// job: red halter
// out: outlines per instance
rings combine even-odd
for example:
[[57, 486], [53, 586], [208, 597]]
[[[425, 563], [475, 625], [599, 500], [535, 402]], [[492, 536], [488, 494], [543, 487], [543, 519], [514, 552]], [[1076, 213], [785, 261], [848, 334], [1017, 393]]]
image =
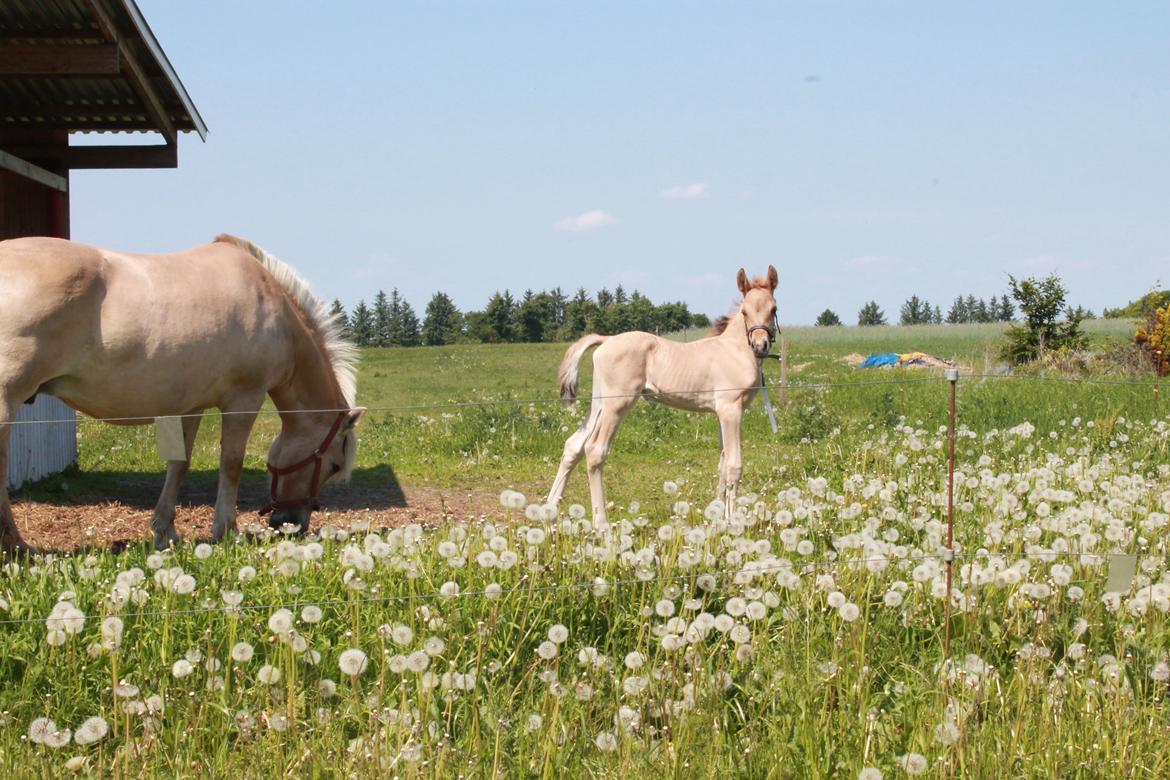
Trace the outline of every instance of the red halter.
[[[348, 417], [348, 411], [340, 411], [328, 433], [316, 450], [303, 459], [286, 467], [277, 468], [270, 461], [266, 467], [272, 475], [270, 494], [271, 501], [258, 512], [262, 515], [277, 510], [291, 509], [306, 506], [317, 509], [317, 497], [319, 489], [321, 467], [323, 455], [341, 428], [342, 423]], [[294, 473], [313, 463], [313, 473], [309, 495], [299, 499], [276, 500], [279, 477]]]

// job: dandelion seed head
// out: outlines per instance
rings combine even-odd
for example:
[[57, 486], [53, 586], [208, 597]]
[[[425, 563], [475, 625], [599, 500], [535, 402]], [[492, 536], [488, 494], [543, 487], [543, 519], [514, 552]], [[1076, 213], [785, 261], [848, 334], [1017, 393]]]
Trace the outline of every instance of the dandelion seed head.
[[339, 668], [342, 673], [352, 677], [361, 674], [366, 668], [368, 664], [368, 660], [366, 655], [362, 650], [355, 648], [351, 648], [342, 652], [338, 662]]
[[83, 746], [95, 743], [104, 738], [109, 733], [109, 726], [106, 720], [99, 716], [92, 716], [84, 721], [77, 729], [74, 734], [74, 741], [79, 745]]

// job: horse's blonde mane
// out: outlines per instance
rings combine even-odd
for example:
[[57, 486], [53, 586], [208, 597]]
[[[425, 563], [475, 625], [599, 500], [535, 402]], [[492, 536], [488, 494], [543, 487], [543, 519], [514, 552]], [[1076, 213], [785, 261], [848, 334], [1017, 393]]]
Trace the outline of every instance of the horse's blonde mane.
[[325, 303], [314, 294], [305, 280], [291, 267], [252, 242], [227, 234], [221, 234], [215, 238], [215, 242], [232, 244], [245, 251], [262, 264], [278, 283], [320, 336], [344, 401], [347, 407], [353, 408], [356, 397], [356, 381], [359, 352], [355, 346], [344, 337], [339, 315], [331, 314]]

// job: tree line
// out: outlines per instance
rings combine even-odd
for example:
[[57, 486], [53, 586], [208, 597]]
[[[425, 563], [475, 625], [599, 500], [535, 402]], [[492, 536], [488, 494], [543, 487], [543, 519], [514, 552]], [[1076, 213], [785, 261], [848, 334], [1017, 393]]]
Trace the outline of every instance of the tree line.
[[[1015, 318], [1016, 306], [1007, 294], [986, 300], [970, 295], [956, 297], [944, 317], [940, 306], [934, 305], [914, 294], [903, 303], [899, 312], [899, 325], [933, 324], [949, 324], [1009, 322]], [[888, 325], [886, 314], [876, 302], [871, 300], [862, 306], [858, 313], [857, 322], [858, 326]], [[825, 309], [814, 322], [818, 326], [831, 326], [844, 324], [841, 319], [832, 309]]]
[[441, 345], [459, 342], [501, 343], [571, 341], [587, 333], [613, 334], [631, 330], [666, 333], [690, 327], [707, 327], [711, 322], [705, 314], [691, 312], [684, 302], [655, 304], [636, 290], [628, 294], [620, 284], [613, 292], [604, 287], [592, 297], [583, 287], [570, 297], [559, 288], [537, 292], [527, 289], [519, 299], [508, 290], [494, 293], [482, 310], [461, 312], [448, 295], [437, 291], [428, 303], [421, 321], [411, 305], [394, 288], [389, 295], [379, 290], [370, 306], [362, 299], [352, 311], [347, 311], [338, 299], [333, 301], [332, 312], [340, 321], [346, 334], [359, 346], [396, 346]]

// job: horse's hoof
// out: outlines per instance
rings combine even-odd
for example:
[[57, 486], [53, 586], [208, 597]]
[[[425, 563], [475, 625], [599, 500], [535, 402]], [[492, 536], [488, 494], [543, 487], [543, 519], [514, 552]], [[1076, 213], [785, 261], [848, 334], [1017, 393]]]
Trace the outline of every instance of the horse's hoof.
[[21, 541], [13, 543], [6, 541], [0, 544], [0, 549], [3, 559], [15, 559], [30, 558], [35, 556], [41, 554], [40, 550]]
[[180, 545], [182, 540], [180, 534], [172, 528], [162, 535], [155, 534], [154, 547], [156, 551], [161, 552], [166, 550], [172, 547], [176, 547]]

